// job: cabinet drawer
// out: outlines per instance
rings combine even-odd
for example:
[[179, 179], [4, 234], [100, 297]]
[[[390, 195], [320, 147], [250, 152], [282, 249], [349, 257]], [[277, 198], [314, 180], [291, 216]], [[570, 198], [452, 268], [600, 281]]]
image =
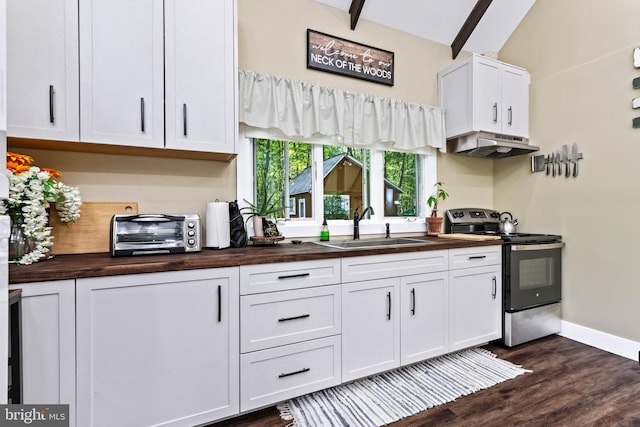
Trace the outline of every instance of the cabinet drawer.
[[340, 283], [340, 259], [330, 259], [326, 260], [252, 265], [240, 267], [240, 295], [313, 287]]
[[469, 248], [453, 249], [449, 251], [449, 265], [451, 270], [463, 268], [500, 264], [502, 261], [502, 246], [483, 246], [481, 247], [473, 247]]
[[241, 296], [241, 349], [242, 353], [333, 335], [341, 334], [341, 287], [336, 285], [304, 289]]
[[334, 336], [286, 346], [244, 354], [240, 356], [241, 371], [241, 412], [273, 404], [280, 401], [337, 385], [341, 382], [341, 373], [340, 357], [341, 351], [340, 336]]
[[342, 262], [342, 283], [396, 277], [408, 275], [428, 273], [447, 270], [449, 261], [447, 251], [444, 250], [412, 252], [394, 254], [389, 254], [344, 258]]

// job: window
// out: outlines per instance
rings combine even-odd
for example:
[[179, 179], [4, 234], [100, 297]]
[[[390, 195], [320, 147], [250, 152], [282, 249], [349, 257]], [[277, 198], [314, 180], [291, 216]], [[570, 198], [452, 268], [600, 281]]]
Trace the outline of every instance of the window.
[[[258, 202], [267, 197], [278, 201], [283, 208], [278, 215], [280, 231], [287, 237], [316, 236], [324, 218], [328, 220], [333, 235], [349, 235], [353, 230], [352, 217], [356, 207], [361, 212], [370, 205], [374, 211], [360, 225], [361, 235], [384, 232], [386, 223], [391, 223], [391, 232], [408, 232], [425, 230], [425, 222], [416, 220], [427, 213], [425, 188], [431, 188], [435, 180], [435, 157], [407, 153], [372, 150], [338, 146], [292, 142], [262, 138], [256, 138], [240, 143], [242, 147], [238, 156], [238, 198]], [[243, 167], [252, 167], [252, 173], [241, 173]], [[241, 160], [254, 158], [252, 164]]]
[[384, 209], [385, 217], [398, 216], [416, 216], [418, 213], [418, 197], [417, 190], [419, 187], [419, 175], [418, 170], [419, 156], [415, 154], [385, 151], [384, 154]]

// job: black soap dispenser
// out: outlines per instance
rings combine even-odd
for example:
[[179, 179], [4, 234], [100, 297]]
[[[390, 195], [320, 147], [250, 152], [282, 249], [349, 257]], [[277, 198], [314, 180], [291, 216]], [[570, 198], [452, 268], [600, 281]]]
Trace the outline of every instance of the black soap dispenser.
[[330, 235], [328, 225], [325, 217], [324, 219], [320, 234], [320, 241], [329, 241], [330, 239]]

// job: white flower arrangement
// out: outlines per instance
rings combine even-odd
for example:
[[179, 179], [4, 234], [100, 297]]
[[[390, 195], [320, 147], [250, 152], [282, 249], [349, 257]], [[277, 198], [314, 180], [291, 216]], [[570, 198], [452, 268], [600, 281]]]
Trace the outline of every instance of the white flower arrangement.
[[24, 232], [33, 245], [29, 251], [16, 260], [19, 264], [28, 265], [45, 258], [47, 253], [53, 245], [53, 238], [51, 234], [51, 227], [47, 226], [48, 222], [48, 210], [50, 203], [54, 203], [61, 222], [72, 222], [78, 219], [80, 215], [81, 198], [78, 188], [68, 186], [54, 179], [61, 177], [58, 171], [50, 169], [41, 169], [30, 164], [34, 161], [28, 156], [7, 152], [7, 173], [9, 180], [9, 198], [0, 203], [0, 214], [11, 216], [12, 221], [21, 221], [21, 225]]

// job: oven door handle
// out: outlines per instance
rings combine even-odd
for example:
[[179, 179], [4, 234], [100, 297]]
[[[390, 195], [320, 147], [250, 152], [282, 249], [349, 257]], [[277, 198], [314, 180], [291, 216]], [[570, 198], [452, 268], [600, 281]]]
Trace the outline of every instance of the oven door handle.
[[561, 248], [565, 246], [565, 242], [559, 242], [555, 243], [534, 244], [524, 245], [510, 245], [511, 251], [529, 251], [544, 250]]

